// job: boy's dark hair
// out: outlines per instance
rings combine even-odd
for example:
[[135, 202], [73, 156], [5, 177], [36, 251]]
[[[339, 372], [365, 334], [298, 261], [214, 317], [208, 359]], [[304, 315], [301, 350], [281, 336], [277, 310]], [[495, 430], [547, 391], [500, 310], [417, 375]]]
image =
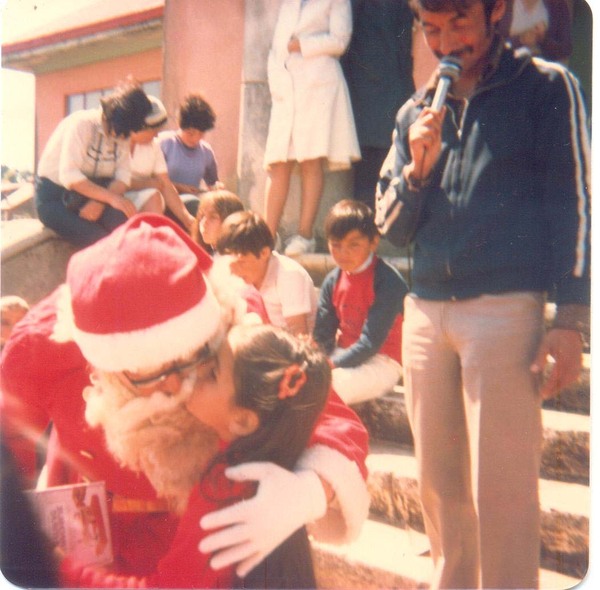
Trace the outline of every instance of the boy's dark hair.
[[234, 253], [241, 253], [241, 254], [252, 253], [258, 258], [263, 248], [267, 247], [271, 250], [274, 250], [274, 239], [269, 228], [263, 218], [253, 211], [240, 211], [228, 216], [223, 223], [216, 247], [219, 254]]
[[357, 230], [367, 237], [371, 240], [380, 234], [375, 224], [373, 211], [365, 204], [359, 201], [350, 199], [345, 199], [335, 204], [329, 212], [325, 220], [325, 235], [327, 240], [342, 240], [350, 231]]
[[180, 108], [179, 117], [179, 128], [186, 129], [192, 128], [204, 132], [213, 128], [216, 120], [216, 116], [212, 108], [200, 94], [191, 94], [186, 96]]
[[487, 23], [489, 27], [491, 14], [498, 0], [409, 0], [409, 4], [418, 21], [418, 8], [431, 12], [442, 12], [455, 11], [461, 13], [480, 1], [483, 5]]
[[145, 127], [145, 119], [152, 109], [151, 103], [147, 96], [139, 84], [132, 82], [127, 82], [120, 85], [110, 94], [100, 99], [100, 102], [104, 117], [109, 130], [113, 132], [116, 136], [128, 138], [131, 132], [135, 132], [139, 131]]

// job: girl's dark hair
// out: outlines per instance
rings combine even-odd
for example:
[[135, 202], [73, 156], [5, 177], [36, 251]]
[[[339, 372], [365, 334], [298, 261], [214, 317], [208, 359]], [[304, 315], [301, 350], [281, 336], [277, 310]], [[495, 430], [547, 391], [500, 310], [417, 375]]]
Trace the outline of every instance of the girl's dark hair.
[[[254, 461], [272, 462], [286, 469], [292, 470], [307, 445], [316, 421], [326, 402], [331, 383], [331, 369], [327, 357], [307, 341], [299, 339], [283, 329], [268, 325], [235, 327], [234, 344], [233, 378], [236, 404], [254, 411], [260, 419], [260, 427], [252, 434], [236, 439], [212, 465], [224, 462], [231, 465]], [[239, 583], [241, 588], [316, 588], [308, 537], [305, 529], [301, 528], [287, 540]], [[286, 380], [285, 371], [295, 364], [307, 378], [296, 394], [282, 399], [280, 393], [282, 379]], [[292, 378], [288, 384], [293, 388], [297, 385]]]
[[229, 253], [251, 253], [258, 257], [263, 248], [267, 246], [270, 250], [274, 250], [274, 239], [269, 228], [263, 218], [255, 212], [249, 211], [240, 211], [228, 216], [223, 223], [217, 244], [217, 250], [220, 254]]
[[131, 132], [135, 132], [139, 131], [145, 127], [145, 118], [151, 112], [152, 106], [150, 101], [145, 93], [139, 84], [132, 82], [126, 82], [117, 87], [114, 92], [100, 99], [103, 115], [109, 130], [113, 132], [117, 136], [128, 138]]
[[[327, 357], [309, 342], [298, 338], [283, 329], [268, 325], [247, 327], [235, 327], [235, 345], [233, 371], [236, 404], [254, 411], [259, 416], [260, 426], [255, 433], [236, 440], [229, 448], [229, 459], [235, 459], [236, 455], [242, 455], [242, 461], [270, 461], [289, 469], [293, 468], [306, 446], [316, 419], [325, 405], [331, 382], [331, 370]], [[285, 370], [296, 364], [306, 376], [306, 382], [295, 395], [280, 400], [280, 389]], [[293, 388], [295, 378], [289, 383]]]
[[204, 247], [209, 246], [203, 242], [199, 229], [199, 223], [202, 213], [202, 204], [206, 201], [210, 201], [222, 222], [231, 214], [244, 210], [244, 205], [241, 199], [233, 192], [222, 189], [216, 189], [218, 190], [208, 191], [202, 194], [201, 198], [201, 202], [198, 208], [196, 216], [196, 221], [192, 229], [191, 234], [192, 239]]
[[325, 221], [325, 235], [327, 240], [342, 240], [350, 231], [357, 230], [371, 240], [378, 236], [379, 232], [375, 224], [373, 211], [365, 204], [359, 201], [350, 199], [346, 199], [336, 203], [331, 209], [327, 215]]
[[490, 25], [490, 19], [492, 11], [498, 0], [409, 0], [409, 4], [415, 15], [418, 19], [418, 9], [422, 9], [431, 12], [445, 12], [450, 11], [463, 12], [474, 4], [481, 2], [483, 5], [487, 24]]
[[186, 96], [180, 108], [179, 117], [179, 128], [186, 129], [192, 128], [204, 132], [213, 128], [216, 120], [215, 114], [212, 108], [200, 94], [191, 94]]

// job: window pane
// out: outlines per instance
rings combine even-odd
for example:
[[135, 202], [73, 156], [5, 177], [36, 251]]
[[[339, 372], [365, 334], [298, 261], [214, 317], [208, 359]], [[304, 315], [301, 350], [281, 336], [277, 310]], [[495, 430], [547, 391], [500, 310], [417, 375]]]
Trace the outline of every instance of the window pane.
[[161, 81], [157, 80], [155, 81], [150, 81], [142, 83], [142, 88], [146, 94], [151, 95], [159, 99], [161, 95]]
[[85, 94], [85, 109], [95, 108], [100, 106], [100, 99], [102, 95], [102, 91], [96, 91], [90, 92]]
[[85, 107], [84, 94], [75, 94], [67, 97], [67, 114], [70, 114], [76, 111], [84, 109]]

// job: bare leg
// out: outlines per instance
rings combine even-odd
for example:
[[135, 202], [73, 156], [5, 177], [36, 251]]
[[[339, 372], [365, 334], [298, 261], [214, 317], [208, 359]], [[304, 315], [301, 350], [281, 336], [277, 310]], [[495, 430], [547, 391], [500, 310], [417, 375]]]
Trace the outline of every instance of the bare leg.
[[162, 214], [165, 210], [165, 205], [164, 200], [160, 192], [156, 191], [146, 202], [141, 208], [139, 212], [146, 212]]
[[265, 220], [274, 236], [276, 234], [284, 209], [289, 191], [291, 174], [294, 165], [294, 161], [271, 163], [267, 184], [265, 199]]
[[322, 158], [307, 160], [300, 162], [302, 184], [301, 197], [301, 205], [299, 227], [299, 234], [308, 239], [312, 238], [313, 234], [313, 226], [318, 213], [323, 187], [324, 179]]

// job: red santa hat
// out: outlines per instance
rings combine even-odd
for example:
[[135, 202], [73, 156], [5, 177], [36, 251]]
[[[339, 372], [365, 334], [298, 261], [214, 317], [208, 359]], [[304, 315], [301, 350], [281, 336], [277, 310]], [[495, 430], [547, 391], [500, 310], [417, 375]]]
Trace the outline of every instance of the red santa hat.
[[78, 345], [84, 356], [93, 366], [106, 371], [138, 371], [155, 368], [187, 356], [201, 347], [221, 332], [221, 308], [205, 277], [212, 264], [211, 257], [182, 230], [164, 216], [153, 214], [140, 214], [131, 218], [111, 234], [89, 247], [74, 254], [69, 261], [63, 302], [58, 313], [55, 335], [57, 340], [73, 339]]

